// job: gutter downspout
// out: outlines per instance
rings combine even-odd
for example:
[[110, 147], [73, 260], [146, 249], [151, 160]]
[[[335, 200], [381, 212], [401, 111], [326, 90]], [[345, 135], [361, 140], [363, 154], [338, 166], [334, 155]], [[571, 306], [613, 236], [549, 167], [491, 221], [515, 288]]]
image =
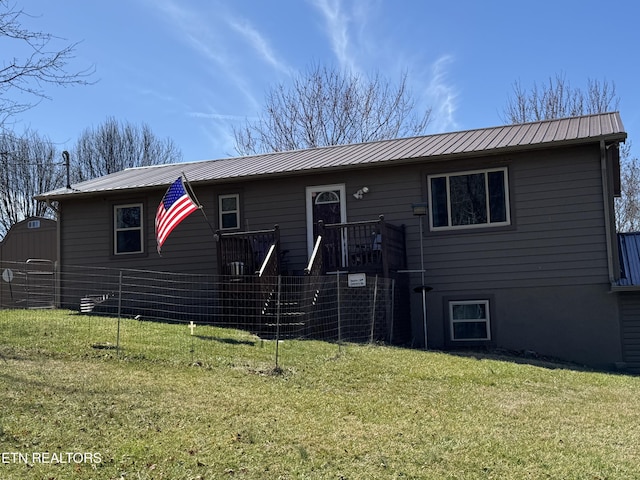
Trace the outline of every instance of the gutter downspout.
[[600, 141], [600, 156], [603, 202], [604, 210], [605, 230], [607, 253], [607, 260], [610, 286], [614, 286], [616, 279], [614, 273], [613, 245], [612, 230], [616, 229], [611, 225], [612, 219], [610, 200], [610, 190], [607, 160], [607, 152], [605, 143], [602, 138]]
[[56, 240], [57, 244], [56, 249], [56, 260], [59, 264], [60, 260], [61, 248], [61, 217], [59, 208], [54, 207], [51, 202], [51, 199], [47, 197], [43, 200], [39, 201], [44, 201], [51, 210], [55, 212], [56, 216]]
[[[61, 308], [61, 301], [62, 295], [61, 284], [62, 264], [61, 260], [62, 244], [61, 237], [62, 225], [62, 217], [60, 213], [61, 205], [59, 202], [58, 209], [53, 209], [56, 213], [56, 251], [55, 272], [56, 272], [55, 287], [56, 294], [55, 299], [55, 303], [58, 308]], [[50, 200], [47, 198], [47, 203], [53, 208], [50, 204]]]

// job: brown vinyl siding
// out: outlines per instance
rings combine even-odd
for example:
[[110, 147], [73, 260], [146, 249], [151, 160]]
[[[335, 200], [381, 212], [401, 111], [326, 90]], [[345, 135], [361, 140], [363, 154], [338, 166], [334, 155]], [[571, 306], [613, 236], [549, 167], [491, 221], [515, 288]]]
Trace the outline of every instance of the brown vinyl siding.
[[60, 205], [61, 216], [60, 224], [61, 238], [61, 264], [81, 265], [95, 261], [99, 262], [97, 267], [107, 261], [110, 250], [111, 228], [110, 220], [109, 203], [99, 198], [97, 199], [88, 199], [78, 202], [65, 202]]
[[290, 179], [277, 179], [270, 182], [249, 182], [245, 184], [244, 190], [245, 217], [248, 224], [243, 225], [243, 230], [256, 230], [273, 228], [277, 224], [280, 229], [281, 251], [289, 250], [285, 257], [289, 268], [302, 270], [306, 257], [305, 196], [304, 187], [297, 181]]
[[[429, 281], [444, 290], [461, 290], [477, 288], [490, 284], [492, 288], [505, 288], [604, 283], [608, 277], [600, 169], [598, 149], [562, 149], [538, 158], [534, 155], [513, 156], [509, 164], [512, 226], [499, 228], [482, 228], [447, 232], [427, 233], [425, 237], [426, 259]], [[415, 266], [416, 260], [414, 251], [412, 258]]]
[[[433, 346], [449, 346], [446, 327], [448, 321], [447, 298], [466, 300], [490, 298], [496, 313], [491, 319], [496, 343], [506, 349], [530, 349], [542, 354], [602, 365], [621, 357], [616, 301], [610, 292], [599, 146], [593, 145], [551, 150], [541, 155], [535, 153], [519, 154], [496, 160], [508, 166], [509, 173], [512, 226], [443, 232], [427, 232], [424, 237], [425, 251], [426, 283], [435, 288], [428, 296], [429, 325]], [[468, 162], [449, 162], [444, 169], [439, 165], [427, 166], [423, 175], [469, 169]], [[412, 244], [410, 268], [419, 268], [419, 250]], [[483, 159], [477, 159], [475, 169], [483, 168]], [[413, 311], [421, 307], [414, 295]], [[486, 167], [496, 166], [496, 161], [484, 163]], [[420, 279], [413, 275], [412, 285]], [[440, 337], [445, 344], [437, 344]]]
[[[512, 226], [494, 228], [490, 227], [448, 232], [428, 232], [427, 219], [424, 224], [425, 260], [429, 282], [441, 290], [456, 291], [482, 286], [489, 282], [495, 288], [601, 283], [607, 279], [607, 264], [598, 148], [559, 149], [544, 155], [522, 154], [501, 160], [509, 169]], [[373, 219], [383, 213], [387, 222], [407, 225], [409, 268], [419, 269], [418, 219], [411, 214], [411, 203], [421, 201], [426, 192], [426, 175], [441, 173], [441, 164], [430, 165], [426, 162], [422, 165], [403, 165], [393, 168], [381, 168], [259, 181], [197, 187], [196, 193], [210, 221], [217, 228], [217, 194], [240, 192], [242, 229], [265, 229], [280, 225], [283, 250], [289, 250], [287, 258], [292, 269], [301, 270], [307, 262], [305, 186], [342, 183], [346, 186], [347, 217], [349, 221]], [[155, 268], [173, 271], [216, 271], [213, 235], [200, 212], [193, 213], [169, 236], [161, 258], [156, 254], [153, 226], [156, 205], [164, 192], [158, 190], [145, 197], [113, 196], [108, 199], [84, 199], [80, 202], [64, 202], [63, 245], [63, 261], [70, 264], [79, 264], [90, 261], [113, 266], [121, 264], [131, 268]], [[112, 205], [137, 201], [144, 202], [146, 255], [112, 256]], [[370, 190], [361, 201], [353, 198], [352, 194], [365, 185]], [[456, 162], [449, 162], [444, 171], [456, 171]], [[467, 162], [458, 164], [461, 171], [469, 167]], [[475, 168], [483, 168], [479, 158]], [[496, 166], [495, 158], [486, 165]]]
[[[250, 230], [272, 228], [274, 224], [279, 224], [281, 235], [281, 248], [289, 251], [286, 256], [290, 268], [294, 270], [303, 270], [308, 260], [306, 218], [306, 187], [318, 185], [345, 184], [345, 189], [348, 221], [355, 221], [376, 219], [381, 214], [385, 215], [385, 220], [398, 224], [404, 224], [410, 212], [410, 203], [420, 200], [420, 187], [416, 169], [404, 166], [394, 169], [374, 169], [358, 172], [344, 172], [339, 174], [307, 175], [291, 178], [275, 179], [269, 182], [250, 181], [243, 184], [245, 210], [244, 214]], [[362, 200], [357, 200], [351, 195], [363, 186], [368, 186], [370, 191]]]
[[[179, 225], [179, 234], [172, 234], [165, 244], [162, 258], [157, 254], [154, 232], [155, 210], [164, 192], [157, 192], [149, 197], [115, 196], [108, 199], [84, 199], [79, 202], [65, 202], [62, 207], [63, 211], [61, 230], [62, 245], [61, 260], [63, 264], [72, 265], [150, 269], [179, 272], [214, 273], [215, 265], [215, 245], [212, 234], [201, 213], [195, 212]], [[113, 205], [143, 202], [145, 252], [143, 254], [113, 255]], [[205, 204], [205, 209], [210, 210], [212, 205], [211, 200]]]

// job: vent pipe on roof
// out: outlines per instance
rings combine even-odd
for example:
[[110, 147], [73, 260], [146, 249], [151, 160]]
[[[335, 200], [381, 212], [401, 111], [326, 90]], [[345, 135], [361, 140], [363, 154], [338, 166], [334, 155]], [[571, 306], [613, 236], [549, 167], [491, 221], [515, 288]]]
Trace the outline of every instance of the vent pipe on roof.
[[66, 168], [66, 187], [67, 189], [71, 189], [70, 180], [70, 160], [69, 162], [70, 157], [69, 152], [65, 150], [65, 151], [61, 152], [64, 159]]

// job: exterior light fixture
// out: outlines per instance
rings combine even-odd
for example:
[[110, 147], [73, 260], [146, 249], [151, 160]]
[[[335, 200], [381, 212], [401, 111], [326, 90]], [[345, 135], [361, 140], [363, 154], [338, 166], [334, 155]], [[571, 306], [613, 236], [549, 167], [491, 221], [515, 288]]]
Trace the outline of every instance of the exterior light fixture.
[[363, 198], [364, 194], [366, 194], [369, 192], [369, 188], [366, 186], [363, 187], [358, 190], [358, 191], [353, 194], [353, 197], [360, 200], [361, 199]]
[[414, 216], [426, 216], [427, 214], [427, 203], [415, 203], [413, 204], [412, 205], [412, 211]]

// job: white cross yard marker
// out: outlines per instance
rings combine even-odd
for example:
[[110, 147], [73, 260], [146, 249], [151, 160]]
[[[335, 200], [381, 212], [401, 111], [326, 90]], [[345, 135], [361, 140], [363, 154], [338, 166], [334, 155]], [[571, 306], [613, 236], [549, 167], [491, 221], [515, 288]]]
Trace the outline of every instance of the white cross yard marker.
[[195, 334], [193, 333], [194, 329], [196, 326], [193, 321], [190, 321], [188, 328], [190, 329], [191, 335]]

